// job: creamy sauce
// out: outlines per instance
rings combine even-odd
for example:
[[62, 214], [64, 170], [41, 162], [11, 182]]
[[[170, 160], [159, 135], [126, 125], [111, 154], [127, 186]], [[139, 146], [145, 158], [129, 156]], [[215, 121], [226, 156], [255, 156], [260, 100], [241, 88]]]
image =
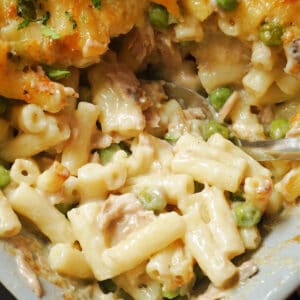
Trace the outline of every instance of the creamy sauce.
[[[239, 269], [239, 283], [245, 283], [247, 280], [258, 272], [258, 268], [256, 264], [251, 260], [248, 260], [241, 264], [238, 269]], [[196, 298], [193, 299], [198, 300], [211, 300], [226, 299], [227, 293], [227, 291], [219, 288], [214, 287], [211, 283], [205, 292], [201, 295]]]
[[71, 278], [60, 276], [50, 268], [47, 259], [49, 242], [37, 232], [32, 226], [27, 224], [21, 234], [12, 238], [5, 243], [5, 249], [15, 257], [17, 269], [23, 277], [29, 288], [33, 290], [38, 297], [43, 296], [43, 289], [39, 279], [40, 277], [44, 278], [51, 283], [61, 288], [62, 288], [62, 299], [67, 300], [89, 299], [94, 300], [110, 300], [116, 298], [104, 298], [108, 295], [103, 295], [103, 292], [99, 288], [97, 284], [94, 287], [94, 284], [90, 282], [79, 280], [75, 280]]
[[43, 295], [43, 290], [40, 282], [37, 275], [26, 261], [24, 256], [21, 254], [16, 256], [16, 261], [17, 267], [20, 273], [25, 279], [28, 285], [38, 297], [42, 297]]

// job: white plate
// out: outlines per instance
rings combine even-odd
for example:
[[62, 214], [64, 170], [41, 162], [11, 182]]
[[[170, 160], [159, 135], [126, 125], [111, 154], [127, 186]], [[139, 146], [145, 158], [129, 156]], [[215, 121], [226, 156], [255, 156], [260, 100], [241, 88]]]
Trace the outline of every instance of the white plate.
[[[228, 299], [233, 300], [280, 300], [284, 299], [294, 291], [300, 284], [300, 207], [298, 206], [283, 213], [280, 217], [278, 224], [273, 226], [271, 231], [264, 239], [262, 247], [253, 255], [253, 259], [259, 266], [259, 272], [253, 277], [247, 280], [245, 284], [241, 285], [229, 292]], [[0, 281], [20, 300], [35, 300], [39, 299], [30, 289], [22, 277], [17, 270], [14, 257], [5, 250], [5, 241], [0, 242]], [[63, 299], [61, 289], [48, 283], [43, 279], [41, 279], [45, 293], [44, 300], [56, 300]]]
[[244, 284], [235, 289], [232, 293], [230, 299], [239, 300], [251, 300], [255, 299], [260, 300], [282, 300], [289, 296], [300, 284], [300, 205], [283, 213], [278, 220], [278, 224], [273, 227], [271, 232], [264, 238], [262, 247], [253, 255], [253, 259], [259, 265], [259, 271], [255, 276], [251, 278]]

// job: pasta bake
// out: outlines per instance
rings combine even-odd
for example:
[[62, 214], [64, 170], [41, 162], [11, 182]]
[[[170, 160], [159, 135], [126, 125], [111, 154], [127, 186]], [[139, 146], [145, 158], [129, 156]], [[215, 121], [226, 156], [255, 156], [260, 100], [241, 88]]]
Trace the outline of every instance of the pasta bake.
[[[219, 299], [225, 296], [227, 289], [254, 275], [260, 268], [250, 259], [238, 264], [241, 254], [258, 248], [262, 241], [261, 230], [263, 219], [276, 216], [287, 206], [296, 205], [300, 192], [300, 162], [287, 160], [258, 162], [237, 145], [236, 138], [254, 141], [300, 136], [300, 2], [293, 0], [102, 0], [1, 0], [0, 8], [0, 237], [15, 247], [16, 261], [37, 296], [43, 296], [43, 290], [37, 275], [46, 275], [40, 269], [50, 270], [47, 279], [63, 287], [65, 299], [123, 299], [146, 300], [177, 299]], [[195, 91], [205, 97], [216, 112], [216, 119], [210, 121], [200, 107], [184, 99], [173, 99], [163, 90], [166, 81]], [[211, 287], [199, 294], [200, 282], [209, 282]], [[32, 249], [28, 240], [37, 242], [39, 246]]]

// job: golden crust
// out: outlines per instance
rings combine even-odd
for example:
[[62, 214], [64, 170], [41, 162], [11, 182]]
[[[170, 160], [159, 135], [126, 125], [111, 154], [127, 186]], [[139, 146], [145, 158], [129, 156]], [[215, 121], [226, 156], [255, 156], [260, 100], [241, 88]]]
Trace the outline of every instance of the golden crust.
[[[8, 43], [12, 51], [32, 61], [50, 64], [57, 64], [81, 66], [85, 66], [98, 61], [100, 55], [106, 51], [111, 37], [126, 33], [143, 17], [146, 1], [137, 1], [133, 0], [125, 1], [103, 1], [101, 9], [97, 9], [93, 6], [91, 1], [81, 0], [77, 1], [63, 0], [61, 1], [50, 0], [42, 2], [42, 8], [41, 15], [46, 12], [50, 12], [50, 18], [46, 25], [50, 27], [61, 37], [57, 39], [52, 39], [43, 35], [43, 29], [44, 25], [38, 22], [32, 22], [24, 28], [18, 30], [18, 25], [24, 20], [17, 15], [16, 1], [2, 1], [0, 4], [0, 39]], [[73, 23], [66, 14], [71, 16], [76, 23], [76, 28], [73, 28]]]
[[65, 104], [67, 96], [76, 96], [74, 90], [70, 88], [65, 88], [62, 84], [51, 81], [39, 67], [39, 71], [34, 71], [26, 67], [22, 68], [14, 63], [10, 61], [8, 48], [7, 44], [0, 42], [0, 94], [11, 99], [18, 99], [30, 103], [34, 103], [40, 106], [45, 110], [54, 113], [60, 111]]
[[[171, 0], [127, 0], [103, 1], [100, 9], [95, 8], [90, 0], [59, 0], [37, 1], [37, 19], [41, 18], [47, 11], [51, 15], [45, 26], [39, 22], [31, 22], [24, 28], [18, 30], [18, 26], [24, 19], [17, 14], [17, 0], [2, 0], [0, 4], [0, 57], [1, 61], [0, 78], [2, 82], [0, 89], [0, 95], [10, 98], [24, 100], [30, 103], [40, 104], [46, 111], [55, 112], [60, 110], [66, 101], [67, 95], [75, 95], [73, 90], [65, 90], [61, 84], [51, 82], [42, 72], [32, 71], [29, 67], [43, 64], [58, 66], [69, 66], [84, 67], [99, 62], [102, 54], [106, 52], [111, 38], [128, 32], [136, 25], [143, 24], [145, 18], [147, 5], [151, 2], [162, 3], [171, 11], [176, 11], [179, 1]], [[249, 40], [256, 39], [261, 23], [274, 20], [285, 26], [285, 32], [283, 38], [284, 47], [289, 61], [289, 67], [285, 71], [296, 76], [300, 77], [299, 64], [289, 53], [290, 45], [294, 40], [300, 38], [300, 2], [296, 0], [242, 0], [233, 12], [222, 13], [216, 7], [212, 10], [218, 11], [219, 19], [227, 19], [229, 23], [236, 24], [239, 29], [237, 36]], [[6, 57], [9, 53], [21, 59], [23, 66], [29, 66], [27, 73], [21, 70]], [[45, 27], [56, 33], [59, 38], [51, 38], [43, 33]], [[55, 90], [59, 91], [59, 98], [52, 97]]]
[[[126, 33], [143, 18], [146, 1], [129, 0], [125, 1], [102, 1], [101, 9], [94, 8], [91, 1], [79, 0], [75, 1], [67, 0], [56, 1], [50, 0], [41, 2], [42, 8], [38, 18], [47, 11], [51, 14], [46, 26], [60, 36], [56, 39], [43, 35], [44, 25], [39, 22], [31, 22], [24, 28], [18, 30], [18, 26], [23, 20], [17, 13], [16, 1], [0, 1], [0, 4], [0, 95], [8, 98], [24, 100], [29, 103], [39, 104], [44, 110], [51, 112], [58, 112], [65, 105], [67, 96], [77, 96], [72, 89], [64, 88], [61, 84], [53, 82], [47, 77], [41, 69], [37, 72], [32, 70], [31, 66], [43, 64], [84, 67], [99, 61], [102, 54], [107, 50], [111, 37]], [[9, 59], [10, 54], [21, 60], [21, 67]], [[75, 22], [70, 21], [69, 15]], [[76, 21], [76, 28], [72, 27]]]
[[226, 17], [239, 26], [240, 30], [239, 35], [246, 37], [251, 34], [257, 34], [260, 26], [264, 21], [275, 21], [284, 26], [297, 25], [295, 26], [300, 27], [300, 17], [299, 13], [300, 9], [300, 2], [296, 0], [242, 0], [234, 11], [226, 13]]

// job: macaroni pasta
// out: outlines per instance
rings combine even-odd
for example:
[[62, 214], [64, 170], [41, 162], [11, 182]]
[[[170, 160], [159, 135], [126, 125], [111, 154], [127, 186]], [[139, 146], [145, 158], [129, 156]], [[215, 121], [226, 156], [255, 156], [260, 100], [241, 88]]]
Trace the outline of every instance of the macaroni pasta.
[[[84, 287], [96, 289], [100, 299], [160, 300], [165, 299], [197, 299], [197, 288], [204, 276], [222, 292], [246, 277], [233, 259], [249, 250], [257, 249], [261, 243], [260, 224], [264, 215], [275, 216], [284, 206], [297, 204], [300, 194], [300, 166], [296, 161], [258, 162], [236, 144], [236, 137], [252, 141], [300, 136], [300, 1], [242, 0], [130, 0], [100, 1], [8, 0], [0, 3], [0, 238], [16, 238], [29, 231], [40, 231], [43, 236], [43, 254], [48, 260], [45, 266], [63, 277], [71, 278], [67, 285], [76, 291], [71, 299], [94, 299], [81, 293]], [[172, 82], [200, 93], [216, 112], [216, 119], [209, 120], [202, 109], [187, 97], [169, 97], [164, 82]]]

